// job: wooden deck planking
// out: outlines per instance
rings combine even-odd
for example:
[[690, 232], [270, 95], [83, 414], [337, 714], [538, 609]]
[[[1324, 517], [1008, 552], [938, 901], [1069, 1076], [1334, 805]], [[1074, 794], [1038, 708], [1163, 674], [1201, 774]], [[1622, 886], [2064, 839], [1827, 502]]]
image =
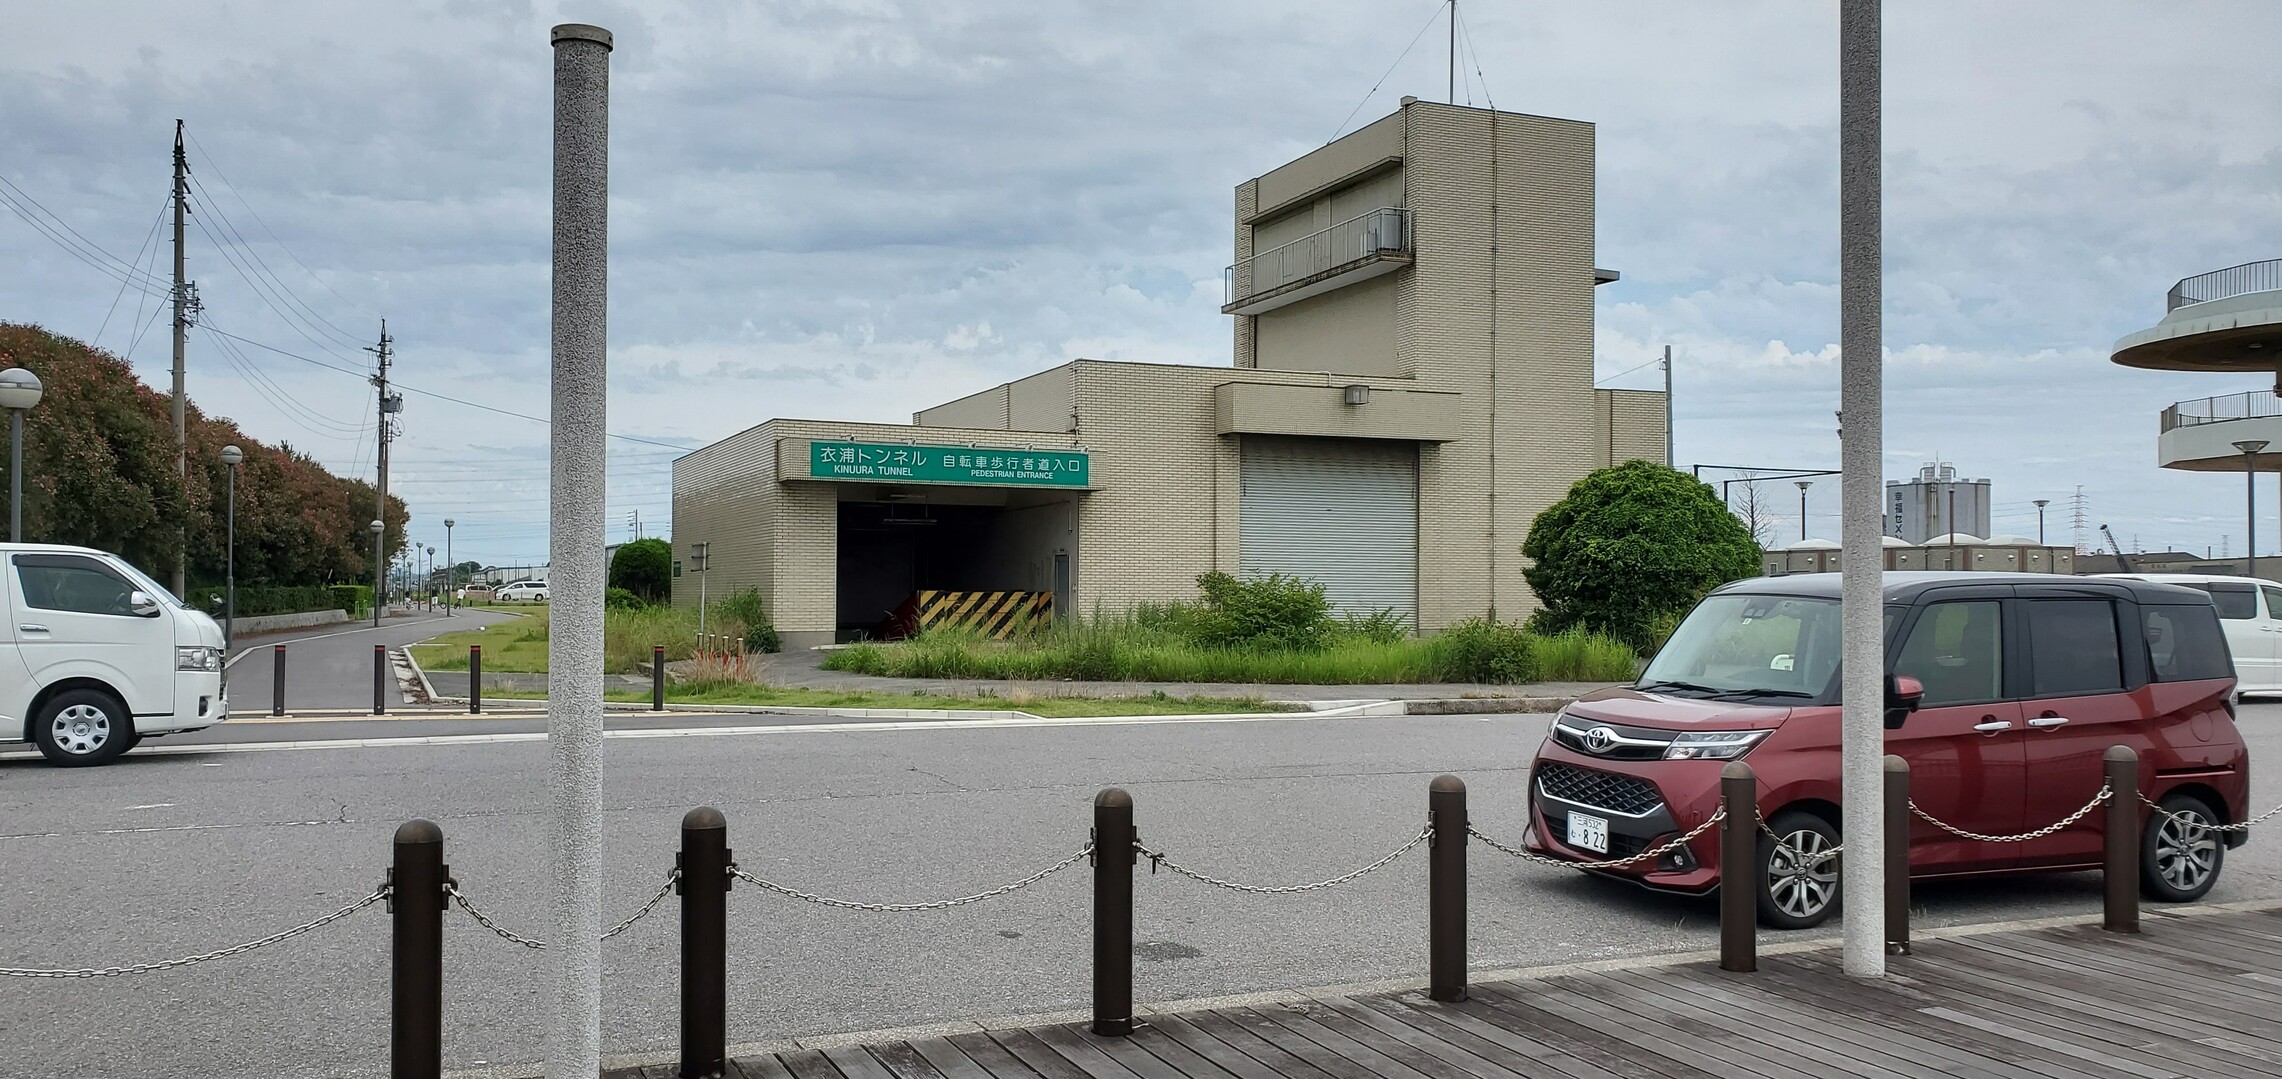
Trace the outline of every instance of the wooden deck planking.
[[[1885, 981], [1854, 980], [1840, 973], [1834, 948], [1763, 957], [1755, 974], [1727, 974], [1704, 962], [1638, 965], [1474, 985], [1467, 1001], [1443, 1005], [1415, 992], [1326, 997], [1143, 1017], [1131, 1038], [1098, 1037], [1084, 1024], [1057, 1024], [766, 1055], [733, 1062], [731, 1076], [747, 1079], [1804, 1079], [2282, 1079], [2282, 914], [2238, 911], [2184, 915], [2150, 911], [2141, 935], [2106, 934], [2091, 927], [2043, 928], [1919, 940], [1912, 956], [1892, 958]], [[672, 1064], [611, 1071], [610, 1079], [655, 1079], [677, 1073]]]

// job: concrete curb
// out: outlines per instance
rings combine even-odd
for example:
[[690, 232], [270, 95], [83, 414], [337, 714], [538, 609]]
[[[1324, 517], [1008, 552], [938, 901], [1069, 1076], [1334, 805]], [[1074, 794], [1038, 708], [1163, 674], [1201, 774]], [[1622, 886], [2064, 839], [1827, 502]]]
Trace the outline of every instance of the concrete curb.
[[[898, 1028], [825, 1034], [730, 1045], [727, 1054], [733, 1059], [804, 1050], [818, 1050], [993, 1030], [1005, 1030], [1087, 1021], [1091, 1010], [1067, 1010], [971, 1020], [955, 1020]], [[1428, 986], [1425, 978], [1405, 977], [1382, 980], [1136, 1004], [1136, 1017], [1173, 1015], [1222, 1008], [1334, 1001], [1351, 996], [1421, 991]], [[1697, 950], [1528, 967], [1469, 970], [1468, 982], [1525, 981], [1588, 973], [1663, 968], [1718, 961], [1718, 949]], [[1913, 930], [1914, 941], [1949, 939], [2037, 929], [2097, 925], [2098, 914], [2091, 913]], [[2282, 909], [2282, 900], [2247, 901], [2149, 909], [2147, 917], [2189, 919], [2203, 916]], [[535, 1073], [536, 1065], [502, 1065], [445, 1073], [452, 1079], [525, 1079]], [[1787, 955], [1838, 950], [1842, 942], [1833, 938], [1759, 945], [1758, 955]], [[678, 1052], [653, 1052], [605, 1057], [605, 1069], [678, 1063]]]
[[[663, 712], [727, 715], [745, 714], [811, 716], [851, 719], [905, 720], [1002, 719], [1050, 723], [1059, 720], [1086, 721], [1155, 719], [1170, 720], [1237, 720], [1270, 717], [1287, 718], [1301, 711], [1318, 718], [1360, 718], [1404, 715], [1401, 701], [1342, 702], [1340, 707], [1298, 709], [1276, 712], [1182, 713], [1117, 716], [1051, 717], [1015, 710], [951, 709], [880, 709], [753, 705], [716, 705], [668, 702]], [[604, 702], [604, 711], [659, 714], [650, 705], [637, 702]], [[528, 698], [487, 698], [487, 702], [544, 706], [546, 701]], [[467, 697], [437, 696], [431, 703], [466, 705]]]

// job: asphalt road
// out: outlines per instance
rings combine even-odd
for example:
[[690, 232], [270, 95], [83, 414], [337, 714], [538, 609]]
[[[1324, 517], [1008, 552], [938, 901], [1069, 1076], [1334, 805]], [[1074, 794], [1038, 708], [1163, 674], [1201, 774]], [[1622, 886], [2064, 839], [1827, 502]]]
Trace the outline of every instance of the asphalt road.
[[[377, 629], [365, 624], [329, 627], [317, 631], [240, 638], [229, 670], [228, 697], [233, 717], [268, 716], [274, 701], [274, 645], [287, 644], [287, 702], [289, 710], [371, 709], [373, 649], [376, 644], [394, 649], [445, 633], [475, 628], [515, 616], [499, 611], [470, 609], [449, 616], [439, 613], [385, 619]], [[392, 675], [386, 697], [391, 708], [407, 704]]]
[[[1416, 834], [1430, 777], [1453, 770], [1471, 785], [1477, 824], [1510, 841], [1522, 828], [1522, 769], [1547, 720], [1542, 715], [1035, 726], [780, 724], [776, 717], [738, 717], [747, 733], [680, 736], [628, 729], [608, 742], [606, 916], [628, 915], [665, 879], [683, 811], [710, 802], [727, 812], [735, 854], [746, 869], [796, 887], [865, 900], [903, 902], [967, 894], [1021, 877], [1080, 848], [1099, 787], [1130, 788], [1144, 841], [1199, 869], [1248, 882], [1289, 884], [1331, 876], [1367, 862]], [[99, 770], [55, 770], [13, 753], [0, 767], [0, 966], [94, 966], [183, 955], [248, 940], [344, 906], [379, 883], [395, 825], [421, 815], [444, 826], [451, 869], [473, 900], [510, 927], [545, 936], [543, 741], [448, 741], [349, 748], [160, 746]], [[379, 907], [275, 948], [183, 969], [109, 979], [8, 982], [0, 1020], [0, 1072], [58, 1077], [164, 1075], [377, 1076], [386, 1073], [387, 916]], [[731, 895], [732, 1042], [1084, 1007], [1088, 983], [1087, 888], [1080, 868], [1003, 899], [942, 912], [873, 915], [797, 903], [742, 885]], [[1424, 858], [1419, 853], [1337, 891], [1265, 898], [1210, 889], [1165, 873], [1140, 877], [1139, 997], [1159, 1000], [1420, 974], [1424, 957]], [[1471, 914], [1476, 966], [1508, 967], [1707, 947], [1715, 942], [1713, 905], [1511, 861], [1476, 846]], [[455, 911], [448, 922], [446, 1046], [452, 1068], [529, 1062], [539, 1055], [541, 955], [505, 944]], [[677, 1026], [675, 913], [670, 903], [606, 947], [606, 1053], [670, 1050]], [[2100, 880], [2084, 874], [1920, 887], [1921, 924], [1955, 924], [2059, 913], [2097, 914]], [[2261, 835], [2229, 857], [2217, 901], [2282, 895], [2282, 837]], [[379, 726], [369, 723], [221, 727], [233, 740], [330, 738]], [[2282, 706], [2254, 705], [2242, 717], [2261, 761], [2282, 752]], [[482, 721], [405, 721], [380, 731], [432, 737], [454, 722], [509, 736], [528, 727]], [[2282, 800], [2282, 782], [2271, 765], [2253, 769], [2260, 805]]]

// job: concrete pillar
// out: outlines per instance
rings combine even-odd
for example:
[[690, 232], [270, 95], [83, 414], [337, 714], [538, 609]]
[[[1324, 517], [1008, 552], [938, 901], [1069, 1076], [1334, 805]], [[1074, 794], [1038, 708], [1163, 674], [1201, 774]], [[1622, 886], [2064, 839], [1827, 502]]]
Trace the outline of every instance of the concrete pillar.
[[549, 677], [549, 840], [555, 931], [546, 954], [547, 1077], [589, 1079], [600, 1072], [601, 796], [605, 462], [607, 186], [610, 32], [587, 24], [554, 26], [553, 225], [551, 436], [551, 531]]
[[1855, 977], [1883, 977], [1885, 969], [1884, 927], [1880, 914], [1884, 885], [1882, 813], [1884, 777], [1884, 658], [1881, 536], [1883, 532], [1882, 387], [1881, 0], [1842, 0], [1840, 14], [1840, 216], [1842, 536], [1842, 815], [1845, 822], [1841, 883], [1845, 909], [1841, 966]]

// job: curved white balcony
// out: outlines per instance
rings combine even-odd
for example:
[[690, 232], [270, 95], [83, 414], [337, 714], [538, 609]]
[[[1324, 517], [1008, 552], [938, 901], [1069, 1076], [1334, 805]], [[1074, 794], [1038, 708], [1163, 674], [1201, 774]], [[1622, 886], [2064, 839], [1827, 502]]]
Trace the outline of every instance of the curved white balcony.
[[2155, 327], [2118, 338], [2111, 354], [2112, 363], [2141, 368], [2196, 371], [2282, 372], [2282, 259], [2255, 262], [2185, 278], [2174, 285], [2167, 296], [2167, 313]]
[[2180, 402], [2162, 412], [2158, 449], [2158, 464], [2165, 468], [2205, 471], [2242, 471], [2246, 456], [2235, 442], [2264, 441], [2269, 444], [2257, 454], [2256, 466], [2261, 472], [2282, 468], [2282, 399], [2273, 391], [2263, 390]]

